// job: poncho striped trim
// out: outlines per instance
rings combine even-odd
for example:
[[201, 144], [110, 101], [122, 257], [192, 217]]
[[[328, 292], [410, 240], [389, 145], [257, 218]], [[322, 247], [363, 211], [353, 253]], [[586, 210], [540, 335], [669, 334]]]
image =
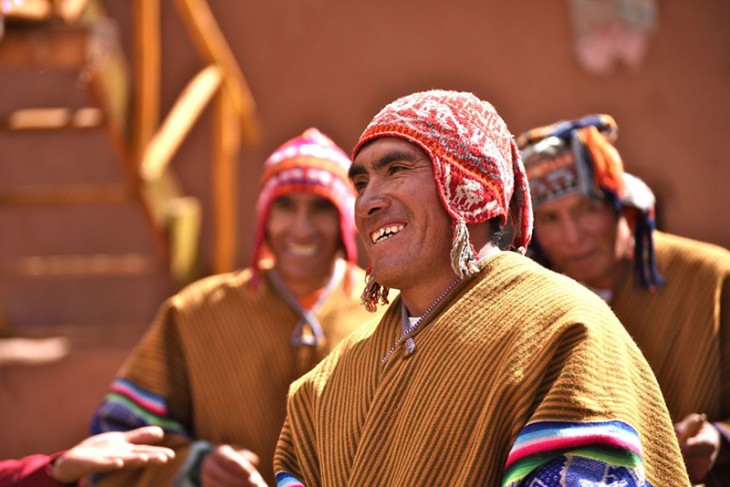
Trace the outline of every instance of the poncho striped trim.
[[599, 461], [611, 466], [623, 467], [633, 470], [639, 478], [644, 478], [640, 439], [636, 430], [622, 421], [607, 421], [594, 423], [538, 422], [526, 425], [519, 434], [509, 454], [505, 469], [506, 473], [503, 482], [503, 486], [515, 486], [538, 467], [561, 455], [579, 456]]
[[[110, 390], [96, 415], [92, 429], [95, 432], [111, 430], [117, 430], [146, 425], [156, 425], [162, 427], [166, 432], [179, 434], [188, 437], [189, 433], [184, 426], [170, 417], [164, 397], [150, 392], [138, 386], [130, 380], [125, 378], [116, 378], [111, 385]], [[108, 426], [102, 429], [97, 423], [102, 421]]]
[[277, 487], [306, 487], [302, 482], [290, 474], [285, 472], [279, 472], [276, 476]]

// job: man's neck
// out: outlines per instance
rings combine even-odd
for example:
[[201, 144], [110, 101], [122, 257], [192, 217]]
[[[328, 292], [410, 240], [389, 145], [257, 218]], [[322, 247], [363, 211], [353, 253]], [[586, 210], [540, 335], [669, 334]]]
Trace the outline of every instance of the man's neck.
[[627, 257], [617, 262], [611, 271], [611, 272], [599, 279], [596, 279], [590, 282], [583, 282], [584, 285], [592, 289], [599, 289], [612, 291], [615, 290], [618, 285], [630, 271], [632, 267], [631, 262]]
[[[455, 273], [452, 271], [437, 279], [433, 279], [421, 283], [417, 286], [406, 291], [401, 290], [401, 299], [408, 310], [409, 316], [420, 316], [437, 301], [443, 300], [443, 295], [448, 293], [458, 279]], [[479, 249], [478, 254], [478, 262], [482, 262], [491, 258], [501, 252], [498, 247], [489, 243]]]
[[291, 295], [298, 298], [307, 296], [322, 290], [325, 288], [338, 271], [338, 260], [335, 260], [332, 265], [327, 274], [322, 274], [315, 276], [308, 276], [302, 279], [295, 278], [279, 271], [278, 273], [276, 265], [271, 269], [277, 276], [281, 283]]
[[415, 289], [411, 289], [405, 292], [401, 291], [401, 298], [408, 311], [408, 315], [412, 317], [420, 317], [430, 308], [435, 304], [443, 299], [453, 287], [458, 280], [457, 276], [453, 274], [447, 280], [443, 279], [424, 284]]
[[490, 243], [488, 243], [479, 250], [478, 255], [478, 259], [480, 263], [488, 259], [501, 252], [501, 250], [496, 246]]

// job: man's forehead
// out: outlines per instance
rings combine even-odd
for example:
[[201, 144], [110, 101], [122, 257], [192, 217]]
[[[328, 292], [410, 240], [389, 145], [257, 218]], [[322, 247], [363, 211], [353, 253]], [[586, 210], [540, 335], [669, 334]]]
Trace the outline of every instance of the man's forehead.
[[353, 164], [376, 163], [383, 160], [389, 162], [393, 160], [416, 160], [423, 159], [430, 160], [425, 151], [416, 144], [403, 138], [395, 137], [379, 137], [369, 141], [362, 146], [353, 160]]
[[280, 194], [276, 198], [276, 200], [285, 200], [294, 201], [311, 202], [324, 200], [326, 201], [330, 201], [330, 199], [326, 197], [316, 193], [309, 191], [296, 190]]
[[598, 201], [598, 202], [604, 203], [584, 193], [576, 192], [557, 197], [540, 205], [535, 208], [535, 215], [538, 216], [545, 213], [551, 213], [557, 211], [566, 210]]

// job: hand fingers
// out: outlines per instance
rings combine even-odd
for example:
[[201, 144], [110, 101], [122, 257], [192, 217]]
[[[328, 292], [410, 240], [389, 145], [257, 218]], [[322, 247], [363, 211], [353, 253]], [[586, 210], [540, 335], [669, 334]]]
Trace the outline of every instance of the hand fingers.
[[204, 486], [212, 485], [217, 486], [239, 486], [259, 485], [249, 482], [253, 475], [254, 479], [261, 478], [254, 465], [244, 456], [228, 445], [222, 445], [215, 448], [206, 458], [202, 466], [201, 477]]
[[234, 474], [249, 473], [255, 469], [249, 459], [229, 445], [222, 445], [215, 449], [219, 455], [218, 454], [219, 465]]
[[720, 447], [721, 441], [720, 433], [712, 424], [705, 422], [696, 435], [686, 439], [682, 448], [683, 452], [688, 456], [700, 455], [708, 457], [713, 461]]
[[158, 465], [163, 464], [174, 458], [175, 454], [172, 450], [160, 447], [146, 447], [125, 451], [119, 451], [103, 456], [97, 455], [96, 459], [100, 462], [112, 464], [118, 463], [120, 467], [135, 468], [144, 466], [150, 464]]
[[168, 461], [175, 458], [175, 454], [174, 450], [167, 448], [148, 445], [140, 445], [135, 447], [130, 451], [130, 455], [142, 458], [145, 462], [157, 464], [169, 462]]
[[159, 441], [164, 437], [164, 430], [158, 426], [146, 426], [123, 432], [128, 442], [133, 443], [140, 444], [149, 443], [155, 443]]
[[[223, 468], [218, 464], [211, 464], [204, 467], [201, 473], [201, 485], [204, 487], [227, 487], [239, 485], [244, 486], [244, 475], [235, 475]], [[205, 463], [208, 463], [207, 458]]]
[[720, 447], [721, 439], [719, 431], [711, 424], [705, 421], [699, 431], [693, 436], [688, 438], [680, 445], [687, 469], [688, 473], [693, 484], [703, 484], [708, 473], [712, 468], [717, 457]]
[[255, 453], [247, 449], [239, 447], [233, 447], [238, 454], [242, 456], [248, 460], [253, 465], [258, 467], [260, 460], [259, 456]]
[[703, 424], [706, 420], [706, 416], [702, 414], [693, 413], [688, 415], [677, 423], [675, 425], [675, 431], [680, 444], [681, 445], [689, 438], [695, 436], [700, 430]]

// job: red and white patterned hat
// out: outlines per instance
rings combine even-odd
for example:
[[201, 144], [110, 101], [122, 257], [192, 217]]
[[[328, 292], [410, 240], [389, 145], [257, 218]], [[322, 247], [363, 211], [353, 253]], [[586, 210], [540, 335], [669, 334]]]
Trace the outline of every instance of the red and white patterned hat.
[[497, 217], [503, 226], [511, 215], [514, 235], [512, 247], [524, 253], [531, 237], [532, 227], [532, 209], [526, 174], [515, 142], [505, 123], [492, 105], [470, 93], [437, 90], [414, 93], [401, 98], [383, 108], [368, 125], [353, 151], [353, 159], [366, 142], [383, 137], [398, 137], [417, 145], [430, 156], [441, 201], [454, 223], [454, 240], [452, 251], [452, 267], [457, 275], [464, 277], [476, 272], [477, 255], [470, 243], [466, 225], [485, 222]]
[[355, 264], [357, 260], [357, 248], [355, 240], [354, 205], [356, 194], [347, 175], [351, 162], [350, 157], [328, 137], [315, 128], [309, 128], [303, 134], [284, 143], [265, 162], [256, 209], [257, 215], [256, 229], [251, 265], [254, 275], [252, 282], [255, 286], [259, 277], [259, 262], [264, 251], [266, 222], [273, 202], [280, 196], [296, 192], [308, 192], [327, 198], [337, 207], [340, 217], [340, 227], [342, 244], [347, 261]]

